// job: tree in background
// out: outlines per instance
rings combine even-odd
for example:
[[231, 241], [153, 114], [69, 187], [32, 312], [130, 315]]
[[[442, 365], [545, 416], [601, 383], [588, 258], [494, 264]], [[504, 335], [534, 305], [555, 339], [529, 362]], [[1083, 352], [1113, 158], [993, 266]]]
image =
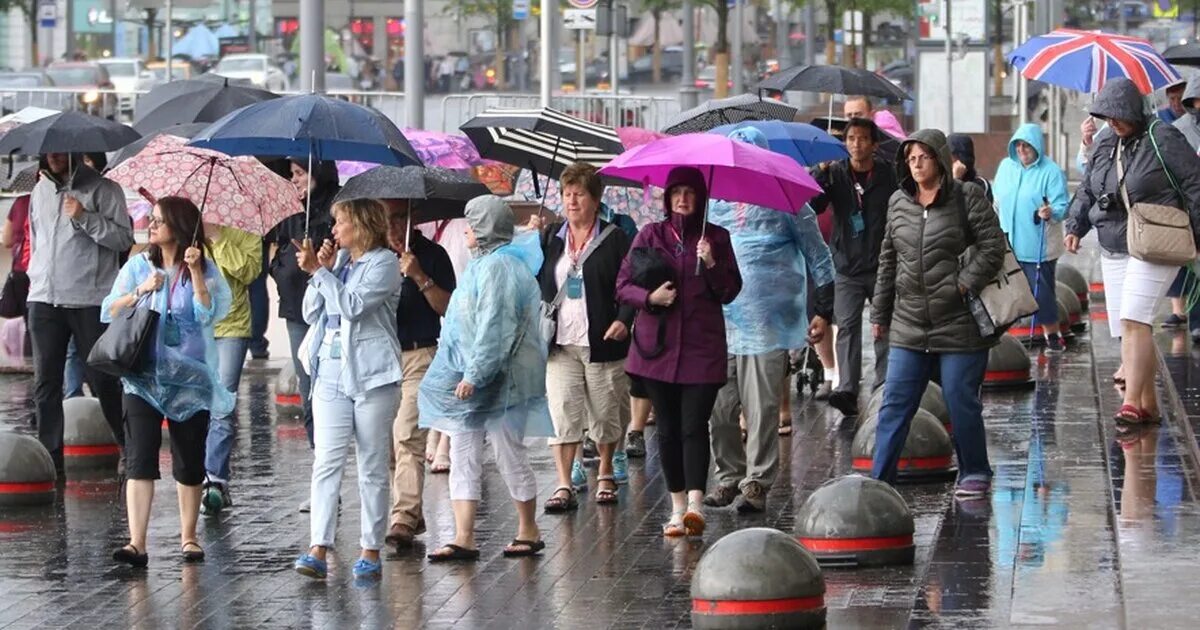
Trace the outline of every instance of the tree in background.
[[717, 15], [717, 36], [714, 48], [714, 62], [716, 69], [714, 92], [715, 98], [723, 98], [729, 95], [729, 53], [728, 32], [729, 6], [727, 0], [703, 0], [705, 4], [713, 8]]
[[654, 36], [652, 52], [652, 82], [659, 83], [662, 79], [662, 49], [660, 29], [661, 20], [665, 12], [675, 10], [681, 6], [680, 0], [644, 0], [642, 4], [643, 8], [651, 13], [654, 21]]
[[29, 31], [30, 41], [31, 65], [37, 67], [41, 65], [37, 43], [38, 26], [37, 13], [38, 0], [0, 0], [0, 12], [7, 13], [14, 9], [18, 9], [25, 17]]
[[502, 89], [506, 83], [505, 74], [506, 49], [509, 38], [505, 35], [517, 24], [512, 15], [512, 0], [448, 0], [444, 12], [449, 15], [458, 16], [462, 18], [477, 16], [485, 17], [492, 22], [496, 36], [496, 47], [494, 61], [497, 89]]

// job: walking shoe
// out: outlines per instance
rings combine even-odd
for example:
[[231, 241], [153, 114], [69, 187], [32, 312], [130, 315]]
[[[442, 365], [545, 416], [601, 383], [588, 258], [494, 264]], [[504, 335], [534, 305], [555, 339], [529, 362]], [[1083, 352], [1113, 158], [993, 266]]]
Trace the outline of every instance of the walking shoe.
[[294, 564], [294, 569], [302, 575], [315, 579], [325, 579], [327, 575], [327, 564], [308, 553], [304, 553], [298, 557]]
[[825, 401], [830, 398], [832, 391], [832, 385], [831, 381], [823, 381], [813, 395], [813, 399], [819, 401]]
[[311, 509], [311, 504], [310, 499], [306, 499], [298, 506], [298, 513], [310, 513]]
[[1045, 354], [1061, 354], [1066, 348], [1066, 343], [1063, 337], [1059, 334], [1050, 334], [1046, 336], [1045, 347]]
[[571, 480], [572, 486], [577, 490], [581, 488], [586, 488], [588, 484], [586, 473], [580, 461], [576, 460], [572, 463]]
[[207, 516], [218, 516], [222, 510], [232, 506], [232, 502], [229, 493], [227, 485], [221, 483], [209, 481], [205, 481], [202, 490], [201, 505], [200, 514]]
[[958, 483], [955, 490], [955, 496], [958, 498], [971, 498], [984, 496], [990, 491], [990, 480], [980, 479], [968, 479]]
[[765, 511], [765, 491], [761, 485], [757, 482], [751, 481], [746, 484], [736, 508], [739, 513], [756, 513]]
[[732, 504], [741, 491], [736, 485], [719, 485], [712, 491], [703, 498], [703, 505], [711, 507], [726, 507]]
[[1164, 328], [1170, 329], [1177, 328], [1184, 326], [1188, 323], [1187, 317], [1173, 313], [1163, 321], [1161, 325]]
[[644, 458], [646, 455], [646, 447], [644, 433], [643, 431], [629, 431], [626, 437], [626, 447], [625, 452], [629, 458]]
[[585, 459], [596, 459], [598, 456], [598, 449], [596, 443], [590, 437], [586, 437], [582, 447], [582, 457]]
[[360, 557], [353, 566], [352, 572], [354, 577], [358, 579], [378, 578], [381, 577], [382, 566], [380, 562], [370, 560]]
[[828, 398], [828, 404], [837, 410], [847, 417], [853, 417], [858, 415], [858, 408], [857, 395], [851, 392], [838, 390], [831, 393]]
[[629, 483], [628, 462], [628, 458], [625, 450], [618, 450], [614, 453], [612, 462], [613, 472], [613, 480], [619, 485], [623, 485]]

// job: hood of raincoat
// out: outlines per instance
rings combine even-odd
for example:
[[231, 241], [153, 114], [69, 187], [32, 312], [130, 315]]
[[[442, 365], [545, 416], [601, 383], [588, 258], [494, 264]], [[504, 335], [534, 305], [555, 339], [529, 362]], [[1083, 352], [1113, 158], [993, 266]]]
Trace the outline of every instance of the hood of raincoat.
[[1188, 82], [1182, 98], [1182, 104], [1186, 110], [1194, 116], [1200, 116], [1200, 103], [1196, 103], [1195, 100], [1200, 98], [1200, 73], [1191, 78]]
[[[1019, 127], [1010, 140], [1008, 157], [998, 167], [993, 186], [1001, 227], [1008, 236], [1014, 254], [1019, 261], [1033, 263], [1059, 259], [1064, 251], [1062, 243], [1062, 222], [1065, 218], [1070, 200], [1065, 177], [1062, 171], [1044, 151], [1044, 138], [1039, 125], [1030, 123]], [[1039, 158], [1028, 166], [1023, 165], [1015, 148], [1017, 141], [1023, 141], [1033, 146]], [[1034, 222], [1034, 216], [1042, 205], [1048, 202], [1052, 211], [1052, 219], [1049, 223]]]
[[952, 190], [952, 168], [953, 158], [948, 140], [942, 131], [935, 129], [923, 129], [915, 132], [902, 142], [896, 156], [897, 173], [901, 188], [911, 196], [916, 194], [916, 183], [912, 176], [905, 157], [906, 152], [909, 146], [914, 143], [919, 143], [929, 148], [937, 157], [942, 176], [941, 190], [946, 191]]
[[1008, 147], [1008, 157], [1018, 165], [1023, 165], [1020, 157], [1016, 149], [1016, 145], [1018, 141], [1023, 141], [1031, 145], [1037, 153], [1038, 158], [1026, 168], [1031, 168], [1040, 164], [1045, 154], [1044, 147], [1044, 137], [1041, 129], [1039, 125], [1032, 123], [1026, 123], [1018, 128], [1011, 138]]
[[884, 110], [879, 110], [874, 115], [874, 122], [881, 130], [898, 139], [904, 139], [906, 135], [900, 122], [890, 111]]
[[731, 139], [752, 144], [764, 149], [769, 149], [769, 143], [764, 133], [756, 127], [750, 126], [745, 126], [729, 132], [728, 137]]
[[[697, 194], [696, 207], [698, 211], [706, 207], [708, 203], [708, 189], [704, 176], [698, 168], [684, 166], [680, 166], [672, 169], [668, 175], [664, 196], [664, 209], [667, 217], [672, 217], [670, 202], [671, 192], [674, 187], [680, 185], [687, 185], [693, 188]], [[698, 215], [702, 212], [694, 212], [692, 216]]]
[[515, 229], [515, 219], [510, 206], [502, 198], [492, 195], [485, 195], [473, 199], [466, 204], [465, 217], [475, 236], [477, 243], [477, 250], [480, 255], [490, 253], [512, 241]]
[[1093, 100], [1089, 113], [1097, 118], [1122, 120], [1144, 125], [1146, 120], [1145, 103], [1143, 96], [1132, 81], [1124, 77], [1108, 80]]
[[1172, 124], [1182, 132], [1194, 150], [1200, 151], [1200, 102], [1196, 99], [1200, 99], [1200, 75], [1196, 75], [1189, 82], [1183, 96], [1183, 105], [1188, 114], [1179, 118]]

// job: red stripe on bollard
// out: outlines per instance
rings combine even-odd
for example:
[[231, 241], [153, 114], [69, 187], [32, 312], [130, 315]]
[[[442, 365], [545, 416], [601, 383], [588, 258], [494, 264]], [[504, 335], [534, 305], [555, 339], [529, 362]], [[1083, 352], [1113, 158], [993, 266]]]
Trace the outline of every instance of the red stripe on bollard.
[[1032, 334], [1030, 327], [1011, 327], [1007, 332], [1012, 335], [1019, 338], [1024, 338], [1030, 336], [1030, 335], [1039, 336], [1043, 334], [1043, 327], [1039, 324], [1034, 326], [1033, 325]]
[[[944, 456], [924, 457], [900, 457], [898, 465], [898, 470], [909, 470], [913, 469], [924, 470], [936, 470], [949, 468], [952, 462], [952, 457], [948, 455]], [[852, 463], [852, 467], [857, 470], [869, 470], [872, 466], [872, 459], [868, 458], [855, 458]]]
[[813, 552], [856, 551], [867, 551], [896, 548], [901, 548], [913, 545], [913, 534], [887, 537], [870, 537], [839, 539], [802, 538], [797, 539], [803, 546]]
[[0, 494], [24, 494], [48, 492], [53, 490], [54, 486], [54, 481], [46, 481], [44, 482], [1, 483], [0, 484]]
[[276, 399], [277, 404], [292, 405], [300, 405], [302, 402], [302, 397], [298, 394], [277, 394]]
[[119, 455], [119, 446], [115, 444], [107, 445], [86, 445], [64, 446], [63, 451], [64, 456], [70, 457], [87, 456], [112, 455]]
[[822, 595], [806, 597], [766, 600], [745, 600], [737, 601], [692, 599], [692, 613], [718, 615], [751, 615], [774, 614], [818, 610], [824, 607], [824, 600]]
[[1102, 281], [1098, 283], [1089, 283], [1089, 291], [1093, 293], [1102, 293], [1104, 290], [1104, 285]]
[[990, 370], [985, 372], [985, 382], [1000, 381], [1025, 380], [1029, 378], [1029, 370]]

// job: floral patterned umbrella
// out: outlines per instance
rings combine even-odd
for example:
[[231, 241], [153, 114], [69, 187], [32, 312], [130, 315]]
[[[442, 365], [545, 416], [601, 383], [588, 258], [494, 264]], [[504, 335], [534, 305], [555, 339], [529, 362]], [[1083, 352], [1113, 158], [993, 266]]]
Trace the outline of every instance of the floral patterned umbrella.
[[232, 157], [216, 151], [186, 146], [187, 139], [167, 135], [154, 140], [135, 156], [117, 166], [106, 175], [110, 179], [146, 197], [156, 198], [175, 195], [190, 199], [200, 207], [205, 221], [231, 227], [262, 236], [282, 220], [304, 210], [292, 184], [274, 173], [254, 157]]

